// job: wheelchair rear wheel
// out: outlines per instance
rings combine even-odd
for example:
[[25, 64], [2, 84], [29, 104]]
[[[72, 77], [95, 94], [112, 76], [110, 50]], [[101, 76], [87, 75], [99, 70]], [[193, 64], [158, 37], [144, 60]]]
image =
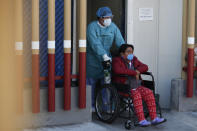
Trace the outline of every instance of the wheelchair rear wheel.
[[96, 114], [100, 120], [104, 122], [109, 123], [113, 122], [118, 115], [119, 109], [119, 104], [120, 102], [118, 94], [115, 88], [110, 84], [106, 84], [102, 86], [97, 90], [97, 91], [95, 99], [95, 108]]

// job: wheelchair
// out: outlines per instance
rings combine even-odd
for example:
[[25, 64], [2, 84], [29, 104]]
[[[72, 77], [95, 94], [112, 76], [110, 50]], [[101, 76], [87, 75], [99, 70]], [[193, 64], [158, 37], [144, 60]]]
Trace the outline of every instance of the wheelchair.
[[[111, 123], [118, 117], [120, 117], [126, 119], [125, 126], [126, 129], [130, 129], [135, 127], [138, 126], [137, 117], [136, 118], [134, 107], [129, 93], [121, 90], [118, 90], [118, 87], [124, 87], [128, 85], [125, 85], [111, 82], [111, 73], [110, 69], [104, 69], [104, 84], [101, 84], [101, 82], [98, 82], [96, 87], [95, 94], [95, 109], [98, 119], [106, 123]], [[154, 94], [155, 98], [157, 113], [162, 118], [162, 114], [161, 109], [159, 103], [159, 94], [155, 94], [155, 83], [154, 78], [151, 72], [147, 72], [140, 75], [150, 76], [149, 77], [151, 78], [147, 80], [142, 80], [142, 86], [144, 86], [152, 90]], [[148, 109], [144, 101], [143, 103], [144, 113], [145, 117], [149, 117], [148, 110]], [[119, 75], [119, 77], [128, 77], [128, 75]]]

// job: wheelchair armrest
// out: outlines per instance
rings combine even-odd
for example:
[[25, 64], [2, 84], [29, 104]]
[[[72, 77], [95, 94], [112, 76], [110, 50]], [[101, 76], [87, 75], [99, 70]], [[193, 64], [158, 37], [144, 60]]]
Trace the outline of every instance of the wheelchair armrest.
[[[113, 74], [113, 76], [124, 77], [128, 77], [130, 75], [122, 74]], [[152, 72], [145, 72], [140, 74], [144, 75], [148, 75], [153, 76]]]
[[148, 75], [152, 77], [153, 83], [154, 81], [154, 77], [152, 73], [153, 72], [145, 72], [140, 74], [144, 75]]
[[[140, 76], [146, 75], [151, 77], [152, 80], [147, 79], [149, 80], [143, 79], [142, 78], [141, 76], [142, 82], [142, 85], [149, 87], [152, 87], [149, 89], [152, 89], [155, 94], [155, 84], [154, 77], [152, 73], [153, 72], [145, 72], [140, 74], [142, 75]], [[125, 77], [125, 78], [129, 77], [129, 75], [123, 74], [114, 74], [114, 73], [111, 75], [118, 77]]]
[[152, 77], [152, 72], [145, 72], [140, 74], [147, 75], [151, 75]]

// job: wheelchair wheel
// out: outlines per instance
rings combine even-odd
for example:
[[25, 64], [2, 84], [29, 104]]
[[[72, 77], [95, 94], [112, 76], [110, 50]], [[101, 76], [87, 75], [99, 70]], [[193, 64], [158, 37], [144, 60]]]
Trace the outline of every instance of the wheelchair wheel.
[[134, 125], [132, 125], [132, 121], [131, 120], [127, 120], [125, 123], [125, 127], [127, 130], [134, 129]]
[[157, 110], [157, 114], [161, 116], [159, 117], [162, 117], [162, 113], [161, 108], [159, 102], [159, 96], [160, 98], [159, 94], [156, 94], [155, 97], [156, 106]]
[[115, 88], [111, 85], [104, 85], [98, 89], [97, 94], [96, 92], [95, 103], [95, 108], [96, 114], [100, 120], [104, 122], [109, 123], [113, 122], [118, 115], [119, 109], [119, 104], [120, 102], [118, 94]]

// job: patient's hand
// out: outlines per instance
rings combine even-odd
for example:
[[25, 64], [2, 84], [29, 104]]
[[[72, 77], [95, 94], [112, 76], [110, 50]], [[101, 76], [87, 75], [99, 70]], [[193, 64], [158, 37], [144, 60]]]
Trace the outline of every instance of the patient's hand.
[[136, 80], [139, 80], [139, 75], [136, 75]]
[[136, 72], [137, 72], [136, 79], [137, 80], [139, 80], [140, 73], [137, 69]]
[[136, 71], [139, 76], [140, 74], [140, 73], [137, 69]]

